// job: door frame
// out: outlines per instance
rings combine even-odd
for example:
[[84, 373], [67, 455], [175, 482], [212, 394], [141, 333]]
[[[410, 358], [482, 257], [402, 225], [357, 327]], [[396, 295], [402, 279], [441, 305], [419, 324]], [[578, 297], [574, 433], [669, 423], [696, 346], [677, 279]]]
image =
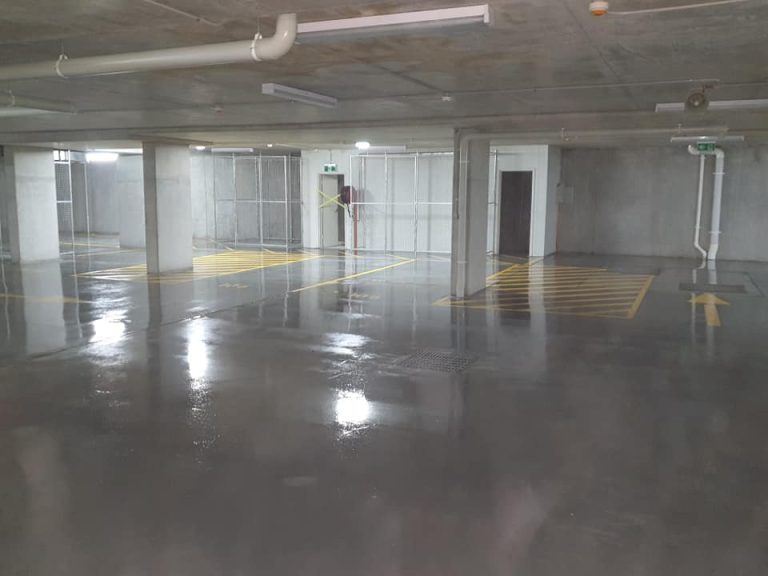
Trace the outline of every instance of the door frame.
[[[334, 213], [334, 218], [337, 222], [336, 227], [336, 239], [332, 245], [327, 245], [325, 241], [325, 215], [324, 211], [330, 207], [319, 207], [318, 216], [319, 224], [318, 228], [320, 249], [331, 248], [346, 247], [346, 229], [339, 229], [337, 212]], [[318, 176], [318, 190], [323, 192], [323, 178], [334, 178], [338, 186], [338, 193], [340, 194], [342, 189], [346, 182], [344, 174], [340, 173], [326, 174], [328, 173], [320, 173]], [[344, 234], [344, 241], [337, 240], [342, 231]], [[325, 198], [321, 197], [319, 206], [326, 202]], [[339, 207], [334, 203], [332, 206], [338, 211]]]
[[495, 172], [495, 178], [494, 209], [495, 213], [494, 218], [494, 227], [493, 254], [500, 255], [501, 204], [501, 193], [502, 179], [501, 174], [504, 172], [529, 172], [532, 174], [531, 187], [531, 221], [529, 239], [529, 252], [528, 256], [530, 257], [533, 246], [534, 234], [536, 223], [534, 216], [537, 209], [536, 186], [537, 172], [535, 168], [511, 170], [507, 169], [501, 169], [497, 166]]

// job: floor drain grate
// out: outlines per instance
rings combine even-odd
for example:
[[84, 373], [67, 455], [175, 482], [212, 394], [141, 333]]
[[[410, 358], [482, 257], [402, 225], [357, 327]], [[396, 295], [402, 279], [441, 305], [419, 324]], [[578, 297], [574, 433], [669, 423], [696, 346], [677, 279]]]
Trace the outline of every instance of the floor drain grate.
[[711, 292], [743, 294], [747, 293], [746, 287], [743, 285], [715, 284], [710, 284], [700, 283], [696, 284], [690, 283], [681, 283], [679, 289], [686, 292]]
[[458, 373], [463, 371], [476, 362], [477, 358], [469, 356], [460, 355], [455, 353], [426, 350], [423, 350], [403, 358], [398, 363], [401, 367], [438, 371], [448, 373]]

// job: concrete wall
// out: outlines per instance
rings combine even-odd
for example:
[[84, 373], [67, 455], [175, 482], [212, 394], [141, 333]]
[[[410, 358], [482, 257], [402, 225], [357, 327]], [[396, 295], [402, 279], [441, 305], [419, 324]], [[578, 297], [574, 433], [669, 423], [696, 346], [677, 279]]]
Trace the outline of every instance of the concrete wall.
[[0, 253], [9, 253], [8, 218], [8, 212], [6, 196], [5, 168], [4, 162], [0, 157]]
[[[562, 185], [559, 215], [559, 251], [575, 252], [680, 257], [696, 256], [692, 243], [695, 215], [698, 160], [679, 147], [630, 149], [573, 149], [563, 151]], [[722, 230], [720, 256], [724, 259], [768, 261], [768, 227], [764, 224], [768, 209], [768, 148], [735, 148], [727, 149], [725, 172]], [[714, 160], [709, 159], [706, 171], [704, 230], [708, 233]], [[705, 248], [709, 235], [701, 234]]]
[[116, 195], [118, 200], [120, 245], [123, 248], [142, 248], [146, 247], [145, 228], [145, 218], [143, 170], [143, 160], [141, 155], [126, 155], [120, 157], [117, 162], [116, 187]]
[[91, 233], [100, 234], [118, 234], [120, 230], [119, 217], [119, 204], [117, 192], [117, 162], [87, 164], [87, 177], [88, 205]]
[[200, 152], [194, 151], [191, 155], [191, 183], [194, 238], [199, 239], [213, 240], [216, 236], [215, 207], [214, 202], [214, 186], [213, 155], [208, 151]]

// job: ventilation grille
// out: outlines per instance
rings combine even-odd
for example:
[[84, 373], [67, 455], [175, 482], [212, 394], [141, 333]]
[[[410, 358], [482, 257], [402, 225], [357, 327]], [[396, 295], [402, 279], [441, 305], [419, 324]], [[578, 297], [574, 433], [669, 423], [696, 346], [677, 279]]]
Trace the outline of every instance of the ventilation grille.
[[402, 367], [415, 369], [428, 370], [449, 373], [458, 373], [462, 372], [476, 362], [477, 358], [469, 356], [461, 355], [451, 352], [446, 352], [430, 350], [421, 350], [398, 361], [397, 364]]
[[722, 293], [747, 294], [746, 286], [742, 285], [716, 284], [710, 284], [700, 283], [696, 284], [690, 283], [681, 283], [679, 289], [686, 292], [707, 292]]

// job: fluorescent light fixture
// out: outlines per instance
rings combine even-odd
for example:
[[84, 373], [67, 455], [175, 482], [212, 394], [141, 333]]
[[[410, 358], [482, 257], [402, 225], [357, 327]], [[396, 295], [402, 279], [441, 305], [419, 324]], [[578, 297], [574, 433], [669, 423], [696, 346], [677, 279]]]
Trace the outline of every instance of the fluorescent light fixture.
[[[753, 99], [749, 100], [732, 100], [710, 101], [707, 109], [711, 111], [729, 111], [752, 110], [761, 110], [768, 109], [768, 99]], [[686, 112], [686, 106], [684, 102], [678, 103], [661, 103], [657, 104], [655, 109], [657, 113], [664, 112]]]
[[95, 153], [111, 153], [131, 155], [138, 155], [143, 154], [143, 148], [100, 148], [89, 151]]
[[479, 5], [362, 17], [304, 23], [299, 23], [297, 42], [302, 43], [327, 40], [331, 41], [348, 39], [365, 38], [375, 35], [395, 34], [476, 25], [490, 25], [491, 17], [489, 4]]
[[114, 152], [93, 151], [95, 152], [86, 152], [86, 161], [89, 163], [107, 163], [116, 162], [120, 154]]
[[733, 143], [744, 142], [745, 138], [743, 135], [703, 135], [701, 136], [676, 136], [671, 138], [670, 141], [673, 144], [687, 144], [724, 143]]
[[370, 142], [364, 141], [360, 141], [355, 143], [355, 146], [358, 150], [363, 151], [370, 150], [371, 146]]
[[268, 95], [296, 102], [328, 108], [335, 108], [338, 102], [336, 98], [279, 84], [271, 83], [262, 84], [262, 93]]
[[254, 148], [222, 147], [217, 147], [215, 148], [211, 148], [212, 153], [254, 153]]
[[203, 151], [207, 148], [205, 146], [201, 145], [197, 145], [193, 147], [196, 151]]

